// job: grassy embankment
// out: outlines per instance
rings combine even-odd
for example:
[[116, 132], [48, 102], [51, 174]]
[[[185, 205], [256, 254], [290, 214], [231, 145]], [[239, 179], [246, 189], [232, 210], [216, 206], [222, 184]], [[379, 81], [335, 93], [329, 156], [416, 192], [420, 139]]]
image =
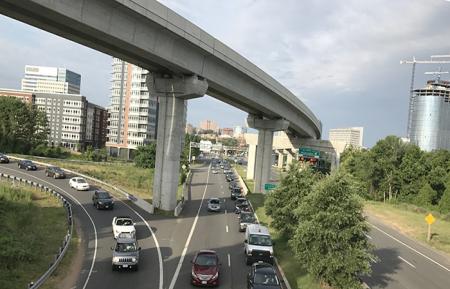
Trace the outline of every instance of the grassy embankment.
[[246, 184], [250, 193], [246, 196], [251, 202], [257, 216], [261, 224], [269, 227], [274, 241], [275, 241], [275, 246], [274, 251], [279, 263], [283, 270], [292, 288], [293, 289], [307, 288], [310, 289], [320, 289], [321, 287], [318, 281], [313, 278], [306, 270], [299, 261], [295, 259], [291, 250], [288, 246], [288, 238], [281, 236], [272, 228], [270, 227], [271, 219], [270, 217], [266, 215], [264, 206], [265, 194], [255, 194], [251, 193], [254, 184], [253, 180], [249, 180], [245, 179], [246, 173], [243, 167], [244, 166], [236, 165], [235, 168]]
[[[0, 255], [2, 262], [2, 269], [0, 269], [0, 288], [27, 288], [29, 282], [35, 280], [47, 270], [63, 240], [67, 230], [66, 212], [58, 200], [46, 193], [18, 185], [13, 188], [10, 182], [0, 181], [0, 241], [2, 248]], [[71, 257], [76, 255], [77, 246], [71, 246], [60, 267], [57, 272], [66, 272], [71, 262]], [[56, 275], [48, 280], [49, 284], [56, 284], [58, 279]], [[78, 240], [75, 236], [71, 244], [76, 245]]]
[[438, 213], [432, 212], [436, 219], [436, 221], [432, 226], [432, 238], [430, 243], [426, 242], [427, 232], [427, 225], [424, 218], [430, 212], [409, 204], [393, 204], [369, 201], [365, 202], [365, 209], [367, 213], [376, 217], [400, 232], [412, 238], [424, 243], [428, 243], [432, 247], [448, 254], [450, 254], [450, 221], [447, 221], [440, 218]]
[[146, 169], [135, 167], [133, 163], [117, 162], [113, 161], [109, 162], [91, 162], [85, 161], [75, 162], [55, 160], [48, 158], [44, 160], [26, 156], [29, 159], [48, 163], [78, 172], [100, 180], [118, 187], [151, 203], [152, 196], [152, 192], [154, 169]]

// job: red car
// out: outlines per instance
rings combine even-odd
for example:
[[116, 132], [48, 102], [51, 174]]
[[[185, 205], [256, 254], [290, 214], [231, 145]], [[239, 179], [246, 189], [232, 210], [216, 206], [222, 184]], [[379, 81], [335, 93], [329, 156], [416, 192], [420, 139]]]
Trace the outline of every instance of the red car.
[[192, 266], [191, 283], [196, 286], [219, 286], [219, 270], [220, 266], [219, 259], [216, 252], [211, 250], [202, 250], [197, 253], [192, 261]]

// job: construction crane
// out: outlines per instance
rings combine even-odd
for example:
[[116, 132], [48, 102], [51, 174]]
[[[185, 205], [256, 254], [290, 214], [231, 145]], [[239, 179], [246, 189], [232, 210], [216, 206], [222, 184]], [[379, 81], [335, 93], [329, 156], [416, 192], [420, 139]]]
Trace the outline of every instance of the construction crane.
[[439, 82], [441, 78], [441, 75], [444, 74], [449, 74], [449, 72], [447, 71], [442, 71], [442, 67], [440, 67], [439, 70], [440, 71], [428, 72], [423, 73], [426, 75], [437, 75], [436, 80]]
[[415, 74], [416, 64], [450, 64], [450, 55], [432, 55], [430, 60], [418, 60], [413, 56], [412, 60], [402, 60], [401, 59], [400, 64], [412, 64], [412, 72], [410, 88], [409, 114], [408, 115], [407, 138], [410, 138], [411, 120], [411, 114], [413, 107], [414, 86], [415, 78]]

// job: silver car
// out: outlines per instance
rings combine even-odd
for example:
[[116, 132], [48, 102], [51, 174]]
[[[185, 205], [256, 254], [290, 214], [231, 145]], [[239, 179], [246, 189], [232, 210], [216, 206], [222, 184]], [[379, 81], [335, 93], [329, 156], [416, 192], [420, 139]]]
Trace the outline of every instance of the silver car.
[[132, 269], [136, 271], [138, 270], [139, 257], [139, 253], [141, 249], [138, 245], [137, 240], [128, 236], [124, 234], [120, 234], [116, 241], [116, 245], [110, 249], [114, 250], [113, 251], [112, 262], [112, 270], [114, 271], [118, 269]]
[[221, 209], [221, 203], [219, 198], [210, 198], [207, 205], [208, 211], [219, 212]]

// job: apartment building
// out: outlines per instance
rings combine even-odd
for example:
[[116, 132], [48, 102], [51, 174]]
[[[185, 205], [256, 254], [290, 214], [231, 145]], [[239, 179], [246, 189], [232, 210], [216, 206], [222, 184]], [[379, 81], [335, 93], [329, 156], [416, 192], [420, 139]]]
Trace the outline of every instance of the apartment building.
[[108, 132], [106, 145], [109, 155], [125, 159], [129, 159], [133, 158], [135, 150], [139, 147], [155, 140], [156, 134], [157, 110], [157, 101], [156, 97], [149, 94], [146, 82], [148, 71], [139, 67], [116, 58], [113, 58], [112, 67], [112, 83], [110, 103], [108, 110]]
[[351, 127], [349, 128], [342, 128], [330, 129], [329, 134], [329, 140], [335, 149], [338, 154], [342, 153], [346, 147], [351, 146], [359, 148], [363, 146], [363, 127]]
[[0, 97], [12, 97], [20, 99], [23, 102], [30, 104], [34, 104], [34, 101], [35, 95], [31, 92], [21, 90], [9, 89], [0, 88]]
[[22, 91], [69, 94], [80, 94], [81, 80], [81, 75], [72, 71], [62, 68], [38, 66], [26, 65], [25, 68], [25, 75], [21, 82]]

